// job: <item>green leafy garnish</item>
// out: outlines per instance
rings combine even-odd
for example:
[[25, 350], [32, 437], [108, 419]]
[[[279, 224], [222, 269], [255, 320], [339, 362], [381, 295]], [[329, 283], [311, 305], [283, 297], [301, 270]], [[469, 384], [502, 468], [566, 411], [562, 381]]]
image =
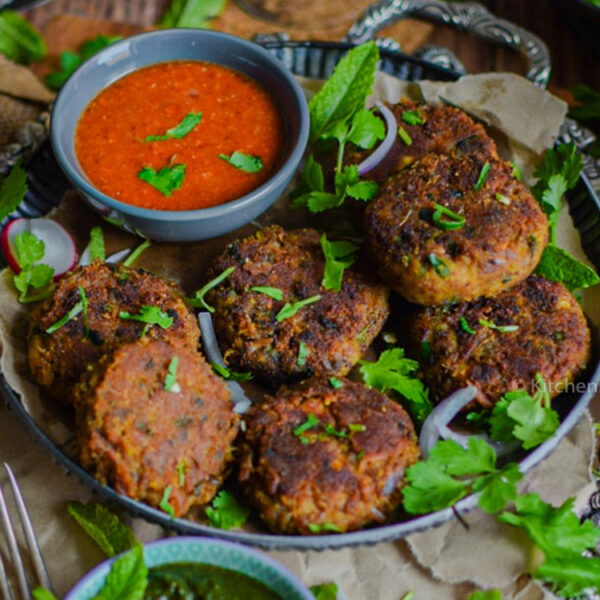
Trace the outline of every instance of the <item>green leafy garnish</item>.
[[344, 383], [339, 379], [334, 377], [330, 377], [329, 381], [331, 386], [335, 389], [339, 389], [343, 387]]
[[481, 190], [486, 180], [490, 170], [490, 166], [489, 162], [486, 162], [481, 169], [480, 173], [476, 182], [474, 188], [477, 191]]
[[142, 545], [137, 545], [114, 562], [107, 577], [104, 585], [100, 591], [92, 600], [143, 600], [145, 591], [148, 583], [148, 570], [144, 562], [143, 549]]
[[385, 136], [385, 127], [381, 119], [379, 118], [370, 110], [364, 108], [359, 110], [353, 115], [347, 137], [345, 141], [348, 141], [363, 149], [371, 149], [377, 141], [382, 140]]
[[327, 289], [337, 292], [341, 290], [342, 279], [344, 270], [348, 268], [354, 264], [356, 260], [356, 254], [358, 247], [350, 242], [346, 241], [327, 241], [326, 233], [319, 238], [325, 259], [325, 267], [322, 282], [322, 286]]
[[105, 245], [104, 238], [102, 230], [98, 225], [92, 228], [90, 235], [90, 241], [89, 245], [90, 259], [90, 263], [97, 259], [104, 261], [105, 259]]
[[252, 379], [252, 373], [247, 372], [237, 372], [233, 371], [226, 367], [220, 364], [215, 362], [210, 362], [211, 366], [215, 372], [225, 379], [233, 381], [242, 381], [240, 382], [248, 381]]
[[138, 174], [139, 178], [155, 188], [166, 197], [170, 197], [174, 191], [178, 190], [182, 186], [185, 174], [185, 164], [175, 164], [164, 167], [158, 171], [150, 167], [143, 167]]
[[85, 61], [106, 47], [122, 39], [122, 36], [111, 36], [100, 35], [86, 41], [79, 47], [79, 52], [63, 51], [60, 56], [61, 71], [48, 74], [45, 78], [45, 82], [47, 86], [53, 89], [60, 89], [77, 68]]
[[134, 251], [123, 261], [122, 265], [126, 267], [130, 267], [139, 257], [143, 252], [151, 246], [151, 241], [147, 239], [134, 249]]
[[433, 447], [427, 460], [416, 463], [407, 470], [408, 485], [404, 489], [404, 509], [411, 514], [423, 514], [452, 506], [459, 500], [471, 492], [480, 492], [479, 505], [485, 512], [494, 513], [500, 510], [517, 497], [516, 485], [522, 476], [516, 463], [509, 463], [499, 470], [496, 466], [496, 454], [493, 448], [483, 440], [474, 436], [469, 438], [467, 450], [452, 440], [440, 441]]
[[47, 55], [47, 47], [43, 38], [25, 18], [13, 11], [7, 10], [0, 11], [0, 53], [10, 60], [17, 63], [26, 64], [39, 60]]
[[24, 198], [28, 188], [27, 183], [27, 174], [21, 166], [20, 160], [11, 170], [5, 179], [0, 176], [0, 222], [15, 211], [21, 203]]
[[179, 484], [182, 489], [185, 485], [185, 475], [187, 468], [187, 466], [184, 460], [180, 460], [177, 465], [176, 469], [177, 469]]
[[277, 322], [280, 322], [288, 318], [292, 317], [302, 308], [306, 306], [317, 302], [321, 299], [321, 295], [314, 295], [314, 296], [301, 300], [292, 304], [287, 301], [275, 317]]
[[323, 584], [311, 586], [310, 590], [316, 600], [337, 600], [338, 590], [338, 586], [334, 583], [330, 583], [328, 584]]
[[430, 253], [428, 256], [428, 260], [433, 267], [435, 271], [440, 277], [444, 278], [450, 275], [450, 270], [444, 261], [440, 258], [434, 253]]
[[[586, 85], [578, 85], [571, 89], [571, 92], [578, 105], [569, 109], [569, 115], [575, 119], [581, 121], [600, 121], [600, 94]], [[593, 0], [596, 5], [600, 7], [600, 0]]]
[[306, 360], [310, 353], [310, 351], [306, 345], [304, 341], [300, 341], [298, 348], [298, 354], [296, 364], [301, 368], [305, 366]]
[[35, 600], [59, 600], [50, 591], [42, 587], [38, 587], [33, 590], [32, 595]]
[[479, 324], [487, 328], [501, 332], [505, 333], [514, 332], [519, 329], [519, 325], [497, 325], [495, 322], [481, 318], [479, 320]]
[[502, 594], [500, 590], [496, 589], [492, 590], [477, 590], [473, 592], [468, 596], [466, 600], [502, 600]]
[[519, 181], [521, 181], [522, 177], [521, 171], [517, 164], [513, 162], [511, 163], [512, 167], [511, 175]]
[[83, 302], [80, 300], [60, 319], [52, 325], [46, 329], [46, 334], [52, 334], [74, 318], [78, 315], [83, 312]]
[[68, 510], [71, 515], [87, 533], [98, 545], [107, 556], [111, 557], [130, 549], [139, 544], [131, 528], [123, 524], [117, 516], [99, 503], [91, 503], [85, 504], [73, 501], [68, 503]]
[[464, 316], [460, 318], [460, 323], [462, 330], [471, 335], [475, 334], [475, 330], [472, 329], [469, 325], [465, 317]]
[[205, 302], [204, 297], [209, 291], [216, 287], [231, 275], [235, 270], [236, 266], [231, 266], [223, 271], [222, 273], [206, 284], [199, 290], [195, 292], [194, 298], [188, 298], [187, 300], [190, 305], [194, 307], [200, 307], [212, 313], [216, 310]]
[[433, 214], [432, 219], [435, 226], [443, 230], [454, 230], [461, 229], [465, 224], [465, 217], [462, 216], [442, 205], [435, 203], [434, 206], [436, 210]]
[[300, 437], [302, 442], [305, 443], [306, 440], [303, 437], [303, 435], [307, 430], [319, 425], [320, 423], [319, 419], [313, 414], [310, 412], [305, 422], [294, 429], [293, 433], [296, 437]]
[[200, 122], [202, 118], [202, 113], [200, 112], [195, 113], [190, 111], [182, 120], [179, 124], [167, 130], [165, 134], [161, 135], [150, 135], [145, 138], [147, 142], [156, 141], [163, 141], [173, 139], [182, 139], [192, 131]]
[[511, 206], [511, 199], [499, 193], [496, 193], [495, 197], [497, 201], [506, 206]]
[[[164, 491], [163, 496], [159, 504], [160, 509], [167, 513], [173, 520], [175, 517], [175, 513], [173, 507], [168, 503], [172, 490], [172, 485], [169, 485]], [[166, 383], [165, 388], [166, 390]]]
[[312, 534], [316, 534], [329, 532], [340, 533], [341, 529], [336, 525], [332, 523], [326, 522], [321, 524], [311, 523], [308, 524], [308, 527]]
[[38, 301], [44, 299], [52, 292], [50, 288], [41, 293], [30, 297], [26, 296], [29, 288], [40, 289], [45, 288], [51, 283], [54, 273], [54, 269], [47, 265], [38, 263], [45, 257], [45, 246], [44, 242], [28, 231], [24, 231], [15, 237], [16, 260], [22, 270], [19, 274], [13, 276], [13, 281], [16, 288], [20, 293], [18, 300], [22, 303], [26, 303]]
[[407, 146], [411, 146], [413, 142], [412, 139], [408, 133], [404, 128], [404, 127], [400, 126], [398, 129], [399, 136]]
[[180, 389], [176, 379], [177, 378], [178, 358], [177, 356], [174, 356], [169, 363], [168, 370], [167, 374], [165, 378], [164, 387], [165, 391], [169, 392], [178, 393]]
[[366, 427], [364, 424], [360, 424], [350, 423], [348, 427], [351, 432], [362, 432], [366, 431]]
[[261, 293], [275, 300], [279, 301], [283, 300], [283, 291], [278, 288], [267, 286], [255, 286], [249, 289], [256, 292]]
[[211, 526], [228, 530], [232, 527], [241, 527], [246, 521], [250, 513], [250, 509], [239, 504], [234, 496], [225, 490], [221, 490], [213, 500], [211, 506], [206, 508], [206, 513]]
[[401, 395], [407, 402], [407, 406], [410, 413], [421, 424], [433, 409], [432, 405], [428, 397], [428, 393], [421, 380], [412, 375], [420, 368], [417, 361], [405, 357], [403, 348], [392, 348], [382, 352], [377, 362], [360, 361], [360, 372], [367, 386], [378, 389], [384, 392], [391, 389]]
[[403, 596], [401, 600], [413, 600], [414, 596], [414, 592], [413, 591], [409, 591]]
[[556, 246], [547, 245], [537, 266], [535, 272], [548, 280], [561, 282], [570, 290], [582, 289], [590, 287], [600, 283], [600, 278], [597, 273], [593, 268], [578, 260], [565, 250]]
[[138, 313], [134, 314], [122, 310], [119, 314], [120, 319], [138, 321], [148, 325], [144, 328], [142, 336], [146, 334], [147, 330], [150, 325], [157, 325], [163, 329], [167, 329], [173, 325], [174, 318], [163, 311], [159, 307], [144, 305], [140, 308]]
[[78, 289], [80, 296], [80, 301], [82, 306], [82, 310], [84, 319], [85, 332], [86, 339], [90, 332], [90, 329], [88, 315], [88, 299], [85, 293], [84, 288], [80, 285]]
[[367, 97], [370, 93], [374, 82], [376, 66], [379, 59], [379, 52], [375, 42], [368, 42], [352, 49], [339, 61], [334, 71], [317, 94], [312, 99], [309, 104], [309, 108], [311, 124], [311, 140], [315, 141], [335, 122], [347, 119], [356, 112], [363, 109]]
[[236, 168], [247, 173], [256, 173], [263, 169], [263, 164], [261, 158], [257, 156], [248, 155], [238, 151], [234, 151], [230, 156], [223, 154], [219, 154], [219, 158], [227, 162]]
[[171, 3], [163, 14], [158, 24], [159, 26], [167, 28], [195, 28], [206, 29], [211, 27], [210, 21], [219, 15], [223, 10], [227, 0], [171, 0]]
[[326, 433], [334, 437], [340, 438], [344, 439], [348, 437], [348, 433], [346, 431], [340, 430], [336, 430], [334, 426], [330, 424], [325, 424], [324, 427]]
[[403, 111], [401, 117], [403, 121], [410, 125], [424, 125], [426, 121], [419, 113], [420, 112], [416, 109], [412, 111]]

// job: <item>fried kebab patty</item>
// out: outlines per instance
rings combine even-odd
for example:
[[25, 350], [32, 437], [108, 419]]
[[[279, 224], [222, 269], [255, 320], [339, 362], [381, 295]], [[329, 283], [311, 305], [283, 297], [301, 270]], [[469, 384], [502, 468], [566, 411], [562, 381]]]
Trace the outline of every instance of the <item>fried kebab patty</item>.
[[376, 522], [383, 522], [400, 503], [406, 469], [419, 459], [420, 453], [413, 424], [404, 409], [382, 393], [346, 379], [341, 380], [342, 386], [335, 390], [326, 377], [314, 377], [292, 387], [282, 387], [273, 398], [266, 398], [262, 405], [253, 406], [247, 416], [247, 427], [241, 447], [239, 479], [250, 502], [255, 506], [264, 522], [275, 532], [305, 534], [355, 530]]
[[[216, 376], [199, 353], [186, 347], [183, 340], [171, 342], [146, 338], [124, 345], [89, 369], [75, 388], [76, 431], [81, 464], [101, 482], [114, 488], [118, 492], [158, 508], [168, 488], [167, 500], [177, 516], [183, 515], [193, 506], [210, 502], [223, 480], [232, 457], [232, 443], [238, 432], [238, 417], [234, 412], [229, 392], [223, 380]], [[174, 381], [169, 382], [169, 369], [174, 375]], [[177, 358], [175, 369], [172, 361]], [[172, 383], [171, 392], [166, 389]]]
[[[455, 153], [449, 155], [427, 155], [408, 169], [388, 179], [375, 200], [368, 205], [365, 215], [367, 239], [381, 276], [391, 287], [406, 299], [417, 304], [430, 305], [473, 300], [481, 296], [493, 296], [525, 279], [537, 265], [547, 241], [548, 233], [547, 218], [527, 188], [512, 175], [512, 165], [500, 160]], [[461, 228], [447, 229], [453, 225], [436, 224], [436, 217], [447, 223], [457, 221], [439, 212], [436, 204], [456, 214], [465, 221]]]
[[[394, 114], [399, 127], [402, 127], [411, 140], [410, 145], [398, 134], [392, 147], [384, 159], [365, 176], [380, 183], [388, 176], [402, 170], [417, 160], [428, 154], [445, 154], [455, 149], [465, 154], [477, 154], [483, 157], [498, 157], [495, 143], [486, 133], [482, 125], [476, 123], [461, 110], [445, 105], [433, 105], [416, 103], [404, 98], [399, 104], [388, 106]], [[345, 162], [349, 164], [358, 164], [375, 150], [363, 151], [356, 147], [348, 147]], [[425, 122], [422, 124], [410, 124], [403, 120], [402, 115], [408, 112], [415, 113]]]
[[[277, 225], [258, 232], [255, 236], [232, 242], [216, 260], [209, 274], [212, 278], [232, 266], [236, 269], [225, 281], [206, 295], [207, 302], [215, 308], [214, 325], [225, 360], [231, 367], [244, 371], [249, 370], [264, 381], [272, 385], [317, 374], [345, 375], [361, 357], [379, 332], [388, 315], [388, 289], [357, 267], [344, 270], [341, 290], [337, 292], [326, 290], [321, 285], [325, 263], [317, 231], [306, 229], [287, 232]], [[320, 294], [318, 301], [303, 307], [293, 316], [277, 321], [276, 316], [286, 303], [291, 304]], [[283, 294], [283, 300], [276, 300], [264, 293], [251, 289], [258, 286], [278, 288]]]
[[[174, 283], [168, 282], [144, 270], [112, 265], [96, 261], [90, 265], [76, 270], [61, 280], [52, 296], [32, 313], [28, 339], [28, 355], [30, 368], [37, 382], [57, 399], [68, 401], [72, 387], [78, 380], [87, 365], [97, 362], [103, 355], [111, 352], [122, 343], [134, 341], [144, 335], [150, 338], [171, 339], [180, 339], [185, 346], [191, 349], [198, 348], [199, 330], [196, 319], [181, 297], [181, 291]], [[156, 307], [174, 319], [172, 325], [166, 329], [134, 320], [127, 320], [120, 317], [121, 311], [137, 315], [143, 306]], [[51, 334], [45, 331], [58, 322], [82, 300], [79, 287], [83, 288], [87, 302], [87, 332], [85, 313], [80, 312]]]
[[[413, 348], [422, 348], [422, 363], [425, 382], [436, 400], [440, 401], [456, 390], [471, 384], [479, 388], [478, 403], [490, 407], [508, 391], [518, 389], [534, 390], [536, 373], [541, 373], [553, 398], [585, 368], [590, 355], [590, 334], [584, 314], [574, 296], [560, 283], [550, 282], [539, 276], [532, 275], [519, 285], [503, 292], [495, 298], [481, 298], [473, 302], [444, 306], [420, 308], [411, 319], [409, 330]], [[493, 329], [497, 327], [509, 326], [509, 331]]]

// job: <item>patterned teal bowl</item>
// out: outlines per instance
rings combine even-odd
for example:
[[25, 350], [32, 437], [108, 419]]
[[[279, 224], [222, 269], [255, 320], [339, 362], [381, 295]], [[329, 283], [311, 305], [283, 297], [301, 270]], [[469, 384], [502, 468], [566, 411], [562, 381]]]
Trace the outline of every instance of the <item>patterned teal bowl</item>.
[[[278, 594], [285, 600], [314, 600], [314, 597], [298, 578], [284, 567], [263, 553], [239, 544], [202, 537], [174, 537], [161, 540], [144, 545], [144, 559], [149, 568], [161, 565], [176, 563], [191, 563], [206, 564], [234, 570], [256, 579]], [[97, 594], [103, 585], [114, 560], [110, 559], [102, 563], [86, 575], [71, 591], [64, 600], [89, 600]]]

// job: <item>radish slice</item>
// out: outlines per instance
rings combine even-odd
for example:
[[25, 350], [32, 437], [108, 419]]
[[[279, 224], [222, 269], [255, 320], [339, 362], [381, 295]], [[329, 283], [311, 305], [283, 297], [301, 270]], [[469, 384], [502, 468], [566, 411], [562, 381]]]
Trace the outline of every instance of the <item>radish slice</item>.
[[45, 255], [39, 262], [50, 266], [55, 270], [54, 279], [56, 280], [74, 267], [77, 261], [77, 253], [73, 239], [63, 226], [50, 219], [40, 218], [32, 219], [20, 218], [9, 222], [3, 231], [0, 240], [2, 251], [11, 269], [17, 274], [22, 272], [17, 260], [17, 252], [15, 242], [15, 237], [27, 230], [45, 243]]
[[[104, 262], [114, 264], [119, 262], [125, 258], [131, 253], [131, 249], [124, 249], [113, 254], [107, 257]], [[88, 244], [82, 253], [78, 263], [80, 267], [84, 267], [89, 265], [91, 261], [90, 260], [90, 245]]]
[[[216, 363], [226, 368], [226, 366], [219, 349], [210, 313], [205, 311], [199, 313], [198, 317], [205, 351], [209, 361]], [[231, 394], [235, 412], [241, 414], [245, 413], [252, 403], [245, 394], [242, 387], [236, 381], [227, 381], [227, 385]]]
[[358, 171], [361, 176], [375, 168], [387, 155], [391, 149], [396, 139], [398, 124], [392, 111], [386, 106], [380, 102], [375, 103], [385, 121], [387, 129], [387, 133], [383, 141], [376, 150], [358, 165]]

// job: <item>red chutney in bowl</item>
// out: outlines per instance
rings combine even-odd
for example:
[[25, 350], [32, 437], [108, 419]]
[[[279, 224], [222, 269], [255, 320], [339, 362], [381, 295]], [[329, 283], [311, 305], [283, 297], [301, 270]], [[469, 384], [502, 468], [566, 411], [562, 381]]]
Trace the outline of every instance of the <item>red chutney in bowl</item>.
[[197, 61], [175, 61], [148, 66], [125, 76], [105, 89], [86, 107], [79, 120], [75, 135], [75, 148], [78, 160], [87, 177], [97, 189], [118, 201], [145, 208], [163, 210], [190, 210], [219, 205], [238, 198], [260, 186], [273, 174], [283, 149], [283, 123], [277, 106], [267, 91], [247, 76], [220, 65]]

